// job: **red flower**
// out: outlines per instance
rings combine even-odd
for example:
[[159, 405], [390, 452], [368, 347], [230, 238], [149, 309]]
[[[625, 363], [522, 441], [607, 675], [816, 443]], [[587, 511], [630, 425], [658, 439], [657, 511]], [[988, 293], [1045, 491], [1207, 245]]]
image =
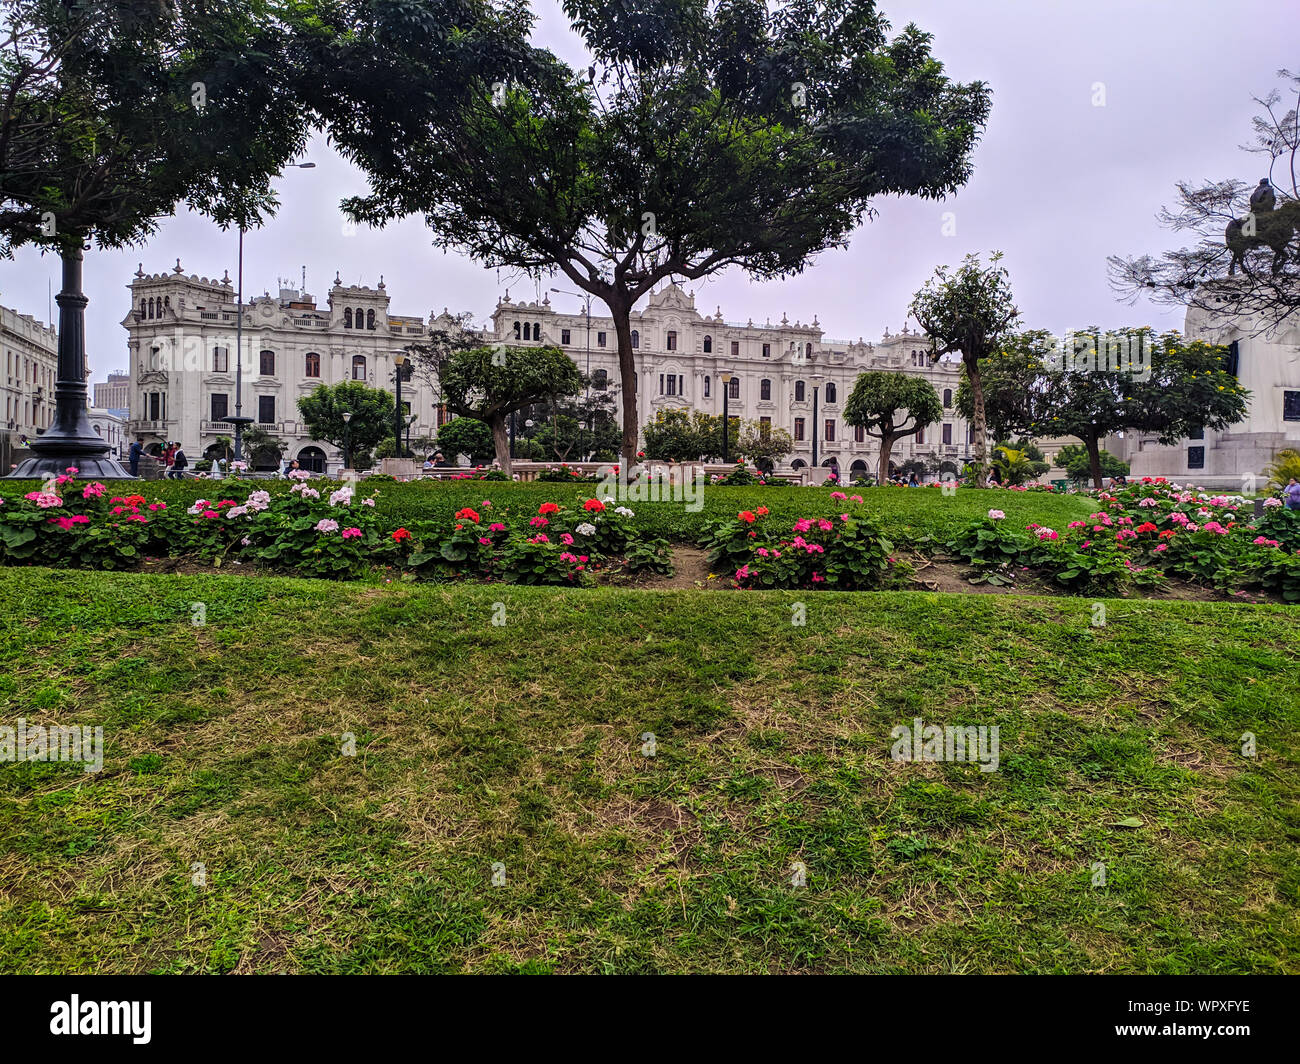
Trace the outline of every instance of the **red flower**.
[[473, 508], [466, 507], [456, 513], [455, 518], [458, 520], [468, 519], [476, 523], [480, 522], [480, 516]]
[[1159, 538], [1164, 539], [1171, 538], [1176, 535], [1176, 530], [1168, 529], [1160, 533]]
[[1158, 530], [1156, 525], [1150, 522], [1146, 522], [1136, 527], [1135, 532], [1142, 533], [1155, 532]]
[[560, 508], [558, 505], [552, 502], [547, 502], [540, 505], [538, 509], [538, 515], [544, 515], [550, 513], [558, 512]]
[[738, 519], [746, 523], [754, 524], [755, 518], [755, 514], [750, 511], [741, 511], [738, 515]]
[[760, 507], [755, 511], [758, 516], [767, 516], [770, 510], [766, 507]]
[[411, 538], [411, 534], [403, 526], [392, 533], [392, 537], [395, 542], [401, 542]]
[[598, 499], [593, 498], [586, 501], [583, 507], [587, 512], [602, 512], [606, 509], [604, 503]]

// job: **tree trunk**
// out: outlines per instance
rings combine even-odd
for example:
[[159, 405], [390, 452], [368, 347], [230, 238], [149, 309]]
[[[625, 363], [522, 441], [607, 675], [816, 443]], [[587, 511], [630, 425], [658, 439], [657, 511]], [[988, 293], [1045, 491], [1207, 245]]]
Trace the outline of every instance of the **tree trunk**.
[[888, 480], [890, 458], [895, 437], [888, 434], [882, 434], [881, 439], [878, 467], [878, 486], [884, 486]]
[[988, 487], [988, 449], [985, 404], [977, 358], [968, 357], [964, 353], [963, 358], [971, 391], [973, 403], [973, 424], [975, 455], [977, 470], [975, 486], [981, 488]]
[[1095, 489], [1102, 489], [1102, 473], [1100, 459], [1099, 439], [1094, 436], [1083, 440], [1089, 459], [1090, 468]]
[[491, 416], [488, 422], [492, 432], [496, 457], [502, 470], [508, 477], [512, 475], [512, 468], [506, 415], [498, 413]]
[[631, 341], [630, 306], [607, 298], [606, 303], [610, 308], [618, 345], [623, 427], [621, 453], [624, 469], [629, 469], [635, 464], [639, 433], [638, 402], [634, 353]]

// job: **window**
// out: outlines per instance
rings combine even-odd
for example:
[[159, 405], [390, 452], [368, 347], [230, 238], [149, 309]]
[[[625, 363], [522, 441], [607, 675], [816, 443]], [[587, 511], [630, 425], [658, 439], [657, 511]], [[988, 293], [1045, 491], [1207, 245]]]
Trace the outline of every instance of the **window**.
[[364, 327], [364, 309], [359, 307], [354, 310], [354, 328], [361, 329]]
[[763, 343], [762, 346], [762, 357], [766, 358], [770, 358], [771, 352], [771, 343]]
[[915, 435], [915, 441], [917, 445], [925, 444], [925, 432], [923, 428], [917, 431]]
[[865, 430], [863, 426], [855, 426], [854, 434], [856, 443], [861, 443], [865, 442]]
[[145, 299], [141, 299], [140, 304], [140, 309], [139, 314], [142, 319], [147, 316], [147, 302]]
[[794, 441], [803, 441], [805, 438], [805, 418], [794, 418]]
[[835, 384], [828, 382], [825, 386], [825, 401], [829, 404], [837, 402], [837, 389]]
[[811, 359], [812, 355], [812, 343], [810, 342], [805, 345], [805, 357]]
[[310, 352], [305, 355], [304, 376], [311, 378], [319, 378], [321, 374], [320, 371], [320, 355], [314, 352]]
[[540, 322], [533, 322], [533, 341], [540, 341], [542, 337]]
[[741, 391], [740, 381], [738, 377], [733, 376], [728, 384], [729, 396], [732, 399], [740, 399]]
[[353, 327], [353, 313], [351, 308], [344, 308], [344, 327], [350, 329]]
[[603, 331], [598, 331], [597, 336], [597, 346], [602, 347], [602, 348], [607, 346], [607, 334]]
[[223, 393], [219, 394], [215, 393], [211, 395], [211, 421], [221, 421], [228, 416], [228, 395]]
[[703, 398], [710, 398], [711, 394], [711, 376], [705, 376], [703, 383]]
[[1240, 360], [1239, 341], [1234, 341], [1227, 346], [1227, 352], [1224, 358], [1223, 369], [1235, 378], [1239, 375]]
[[561, 329], [561, 345], [570, 345], [571, 341], [571, 331], [568, 329]]
[[275, 396], [258, 396], [258, 422], [262, 424], [275, 424]]
[[666, 349], [672, 351], [677, 350], [677, 332], [673, 330], [669, 330], [666, 335]]
[[769, 436], [772, 422], [771, 416], [765, 416], [759, 418], [760, 426], [760, 436], [766, 438]]
[[771, 383], [770, 379], [762, 379], [760, 382], [760, 401], [771, 401]]
[[608, 387], [608, 372], [604, 369], [596, 369], [592, 376], [592, 387], [598, 390], [606, 390]]
[[513, 323], [513, 331], [514, 339], [518, 340], [521, 339], [521, 324], [518, 320]]
[[801, 402], [805, 401], [805, 382], [801, 380], [795, 382], [795, 402]]
[[165, 394], [157, 392], [147, 393], [147, 404], [149, 413], [148, 420], [153, 421], [158, 421], [165, 420]]
[[1289, 421], [1300, 421], [1300, 391], [1284, 391], [1283, 396], [1283, 419]]
[[1205, 446], [1193, 446], [1188, 448], [1187, 464], [1189, 470], [1194, 469], [1203, 469], [1205, 462]]
[[1204, 440], [1204, 428], [1200, 427], [1191, 432], [1188, 437], [1189, 440], [1198, 441]]
[[375, 313], [374, 309], [368, 309], [366, 316], [366, 326], [368, 330], [374, 330], [376, 327]]
[[213, 371], [223, 373], [228, 371], [228, 349], [223, 347], [215, 347], [213, 354]]
[[951, 408], [952, 404], [952, 389], [944, 389], [943, 394], [943, 408]]
[[835, 438], [835, 423], [834, 419], [827, 419], [825, 422], [825, 434], [824, 439], [828, 441], [833, 441]]
[[739, 341], [731, 341], [730, 348], [731, 357], [739, 357], [740, 351], [740, 345]]
[[639, 348], [640, 337], [639, 334], [639, 330], [631, 330], [631, 345], [633, 349]]
[[361, 355], [354, 355], [352, 359], [352, 380], [357, 381], [363, 381], [367, 379], [367, 361], [365, 356]]
[[267, 376], [274, 376], [276, 371], [275, 366], [275, 355], [274, 351], [264, 350], [260, 352], [260, 374]]
[[703, 353], [712, 353], [712, 337], [709, 335], [705, 335], [703, 339]]
[[525, 322], [523, 326], [523, 338], [526, 342], [531, 339], [531, 323]]
[[946, 445], [952, 444], [952, 426], [949, 422], [942, 425], [942, 443]]

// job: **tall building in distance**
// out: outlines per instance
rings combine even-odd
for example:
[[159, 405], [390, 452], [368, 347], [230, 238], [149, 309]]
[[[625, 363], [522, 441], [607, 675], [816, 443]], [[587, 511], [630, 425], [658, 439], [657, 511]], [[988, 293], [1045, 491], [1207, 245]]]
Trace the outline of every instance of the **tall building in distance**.
[[54, 415], [54, 394], [57, 371], [57, 332], [54, 327], [10, 308], [0, 307], [0, 344], [4, 351], [4, 413], [5, 455], [21, 445], [21, 437], [35, 437], [52, 423]]
[[118, 371], [108, 374], [107, 382], [96, 382], [93, 386], [93, 407], [98, 410], [110, 411], [124, 416], [129, 408], [130, 376], [128, 371]]
[[[660, 410], [688, 408], [721, 415], [725, 387], [729, 414], [789, 431], [796, 449], [778, 468], [797, 471], [811, 465], [815, 442], [818, 465], [839, 467], [843, 475], [874, 475], [879, 443], [843, 421], [843, 407], [860, 372], [892, 370], [922, 376], [932, 384], [945, 412], [940, 422], [894, 446], [895, 465], [918, 459], [931, 468], [957, 472], [970, 453], [970, 428], [954, 409], [961, 363], [948, 359], [930, 364], [923, 335], [906, 327], [875, 342], [827, 340], [818, 322], [727, 322], [720, 313], [701, 315], [691, 294], [672, 283], [651, 294], [632, 320], [639, 418], [644, 425]], [[283, 288], [245, 301], [243, 332], [243, 414], [288, 445], [284, 455], [308, 469], [333, 473], [342, 463], [338, 446], [311, 438], [299, 415], [297, 400], [319, 385], [354, 379], [385, 390], [393, 388], [394, 359], [433, 328], [454, 323], [448, 311], [424, 318], [391, 314], [385, 287], [345, 286], [337, 275], [324, 308], [300, 288]], [[179, 264], [167, 274], [138, 271], [130, 287], [132, 306], [122, 323], [128, 332], [130, 435], [144, 437], [147, 448], [178, 439], [192, 458], [218, 455], [217, 439], [232, 433], [224, 418], [235, 413], [235, 298], [229, 275], [218, 280], [185, 273]], [[527, 303], [511, 301], [508, 291], [495, 307], [488, 340], [517, 346], [556, 345], [593, 377], [593, 388], [610, 392], [621, 415], [621, 387], [612, 319], [592, 315], [589, 346], [585, 312], [561, 313], [547, 299]], [[410, 438], [433, 437], [446, 419], [434, 381], [418, 377], [403, 384], [403, 399], [414, 419]]]

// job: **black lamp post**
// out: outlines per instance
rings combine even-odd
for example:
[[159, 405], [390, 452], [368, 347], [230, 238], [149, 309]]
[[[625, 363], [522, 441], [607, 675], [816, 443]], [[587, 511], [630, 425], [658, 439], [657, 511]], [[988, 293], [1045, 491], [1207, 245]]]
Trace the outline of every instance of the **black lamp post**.
[[342, 418], [344, 422], [344, 438], [343, 443], [344, 465], [344, 470], [350, 469], [350, 422], [353, 415], [349, 410], [342, 413]]
[[406, 371], [407, 360], [406, 355], [394, 355], [396, 391], [396, 399], [394, 421], [395, 443], [395, 457], [402, 457], [403, 448], [401, 434], [403, 415], [401, 392], [401, 384]]
[[35, 454], [21, 463], [9, 477], [39, 479], [62, 474], [71, 466], [77, 467], [82, 477], [100, 479], [134, 479], [110, 454], [110, 443], [94, 432], [87, 413], [86, 362], [84, 312], [88, 299], [82, 289], [83, 248], [62, 251], [62, 288], [56, 299], [59, 308], [58, 351], [54, 422], [38, 437], [27, 444]]
[[821, 382], [821, 377], [812, 377], [811, 381], [813, 388], [812, 466], [815, 470], [818, 466], [818, 446], [820, 431], [818, 417], [818, 399]]

